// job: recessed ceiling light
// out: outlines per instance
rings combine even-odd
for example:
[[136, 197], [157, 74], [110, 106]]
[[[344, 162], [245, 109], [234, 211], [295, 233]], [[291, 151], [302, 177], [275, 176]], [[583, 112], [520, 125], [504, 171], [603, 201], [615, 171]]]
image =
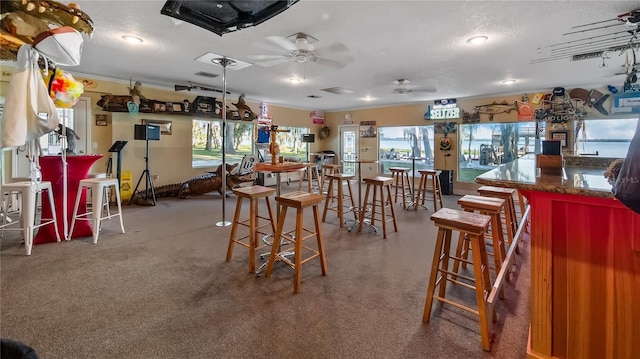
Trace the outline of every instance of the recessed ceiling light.
[[512, 80], [506, 80], [502, 81], [502, 84], [510, 85], [516, 83], [516, 80], [510, 79]]
[[475, 45], [483, 43], [487, 41], [489, 37], [485, 36], [475, 36], [475, 37], [468, 38], [466, 42], [469, 44], [473, 44]]
[[123, 35], [122, 38], [126, 41], [133, 44], [139, 44], [143, 42], [143, 39], [140, 38], [135, 36], [127, 35]]
[[361, 98], [362, 100], [370, 102], [368, 101], [371, 101], [375, 100], [375, 98], [370, 96], [366, 96], [366, 97]]
[[294, 84], [298, 84], [298, 83], [302, 82], [302, 79], [298, 78], [290, 78], [288, 81]]

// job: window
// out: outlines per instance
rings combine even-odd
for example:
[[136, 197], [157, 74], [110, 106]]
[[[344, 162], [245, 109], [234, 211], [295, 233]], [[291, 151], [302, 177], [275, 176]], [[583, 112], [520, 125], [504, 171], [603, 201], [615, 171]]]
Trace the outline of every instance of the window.
[[[302, 142], [302, 135], [310, 133], [310, 128], [304, 127], [278, 126], [278, 131], [276, 135], [276, 141], [279, 145], [280, 151], [279, 155], [290, 161], [307, 161], [308, 151], [308, 144]], [[258, 145], [258, 152], [264, 161], [271, 161], [271, 156], [269, 152], [269, 143]]]
[[[458, 182], [474, 182], [475, 177], [492, 169], [503, 163], [509, 162], [528, 153], [535, 153], [536, 122], [518, 122], [516, 123], [482, 123], [460, 124], [459, 129], [459, 161]], [[545, 122], [539, 122], [539, 128], [540, 138], [544, 138]]]
[[[195, 119], [192, 124], [192, 167], [207, 167], [220, 165], [222, 162], [222, 136], [221, 132], [222, 122], [215, 120], [209, 120]], [[253, 153], [253, 138], [254, 124], [250, 122], [233, 122], [229, 121], [227, 124], [227, 132], [225, 138], [225, 158], [226, 162], [231, 163], [240, 162], [244, 155]]]
[[422, 158], [415, 160], [415, 170], [432, 169], [434, 165], [433, 161], [434, 155], [433, 151], [434, 125], [428, 126], [404, 126], [382, 127], [378, 128], [379, 134], [379, 162], [382, 173], [390, 173], [389, 167], [400, 167], [411, 168], [413, 164], [412, 158]]
[[587, 120], [583, 121], [584, 129], [576, 129], [575, 141], [571, 141], [575, 144], [574, 151], [579, 155], [596, 155], [602, 157], [625, 158], [636, 127], [638, 119], [599, 119], [597, 120]]

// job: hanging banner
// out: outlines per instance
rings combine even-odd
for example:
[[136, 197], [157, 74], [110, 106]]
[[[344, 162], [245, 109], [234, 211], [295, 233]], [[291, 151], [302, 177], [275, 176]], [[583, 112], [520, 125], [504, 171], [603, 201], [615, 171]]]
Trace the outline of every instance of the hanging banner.
[[265, 125], [271, 125], [272, 121], [272, 117], [269, 116], [268, 111], [268, 107], [266, 103], [265, 102], [261, 102], [260, 107], [260, 114], [258, 117], [258, 124]]
[[313, 112], [310, 112], [310, 116], [312, 119], [312, 123], [315, 124], [320, 125], [324, 125], [325, 123], [325, 119], [324, 112], [315, 111], [311, 111]]

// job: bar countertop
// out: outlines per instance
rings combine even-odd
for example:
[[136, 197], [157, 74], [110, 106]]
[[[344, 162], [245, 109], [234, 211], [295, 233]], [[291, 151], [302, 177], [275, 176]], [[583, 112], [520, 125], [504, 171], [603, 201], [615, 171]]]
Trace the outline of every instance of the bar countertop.
[[606, 167], [594, 167], [575, 165], [565, 165], [562, 174], [541, 174], [540, 169], [536, 168], [536, 161], [534, 155], [528, 155], [511, 162], [502, 165], [477, 177], [475, 181], [480, 184], [528, 190], [607, 198], [614, 198], [611, 191], [612, 186], [604, 176]]

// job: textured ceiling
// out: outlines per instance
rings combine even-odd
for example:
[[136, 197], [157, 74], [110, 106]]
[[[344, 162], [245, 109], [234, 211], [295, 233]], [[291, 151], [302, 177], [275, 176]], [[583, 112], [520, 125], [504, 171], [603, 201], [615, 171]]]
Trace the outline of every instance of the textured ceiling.
[[[577, 28], [581, 33], [562, 35], [577, 30], [572, 27], [613, 19], [619, 15], [636, 9], [640, 4], [632, 1], [327, 1], [301, 0], [286, 11], [259, 25], [220, 36], [190, 24], [159, 14], [165, 1], [77, 1], [78, 5], [94, 19], [95, 29], [93, 37], [85, 41], [81, 66], [67, 70], [77, 73], [126, 80], [133, 78], [143, 84], [173, 88], [175, 84], [193, 83], [222, 88], [222, 68], [193, 60], [208, 52], [228, 56], [254, 65], [238, 71], [226, 71], [227, 88], [234, 98], [243, 91], [251, 101], [261, 101], [289, 107], [327, 111], [419, 102], [443, 98], [459, 98], [530, 92], [560, 86], [567, 87], [621, 86], [626, 77], [613, 75], [623, 70], [624, 56], [621, 52], [606, 53], [605, 68], [601, 58], [571, 62], [567, 56], [551, 61], [535, 61], [553, 56], [554, 43], [585, 44], [585, 38], [620, 31], [624, 42], [629, 37], [624, 24], [614, 21]], [[293, 61], [273, 67], [259, 67], [250, 55], [287, 53], [264, 38], [268, 36], [289, 36], [299, 32], [309, 34], [319, 41], [312, 44], [317, 48], [344, 45], [349, 50], [327, 58], [347, 63], [341, 68], [313, 62], [302, 64]], [[409, 79], [410, 89], [435, 89], [436, 92], [393, 93], [395, 79]], [[486, 35], [490, 39], [482, 46], [468, 45], [465, 40], [474, 35]], [[144, 39], [143, 45], [132, 46], [120, 38], [128, 33]], [[332, 87], [346, 88], [354, 92], [338, 95], [320, 90]], [[199, 71], [217, 74], [215, 79], [195, 75]], [[291, 77], [305, 78], [296, 86], [288, 82]], [[509, 86], [500, 83], [506, 79], [516, 79], [516, 83]], [[573, 47], [562, 53], [566, 55], [583, 49]], [[370, 102], [362, 101], [365, 96], [374, 97]], [[590, 30], [603, 25], [612, 25], [602, 29]], [[606, 48], [608, 40], [599, 44]]]

